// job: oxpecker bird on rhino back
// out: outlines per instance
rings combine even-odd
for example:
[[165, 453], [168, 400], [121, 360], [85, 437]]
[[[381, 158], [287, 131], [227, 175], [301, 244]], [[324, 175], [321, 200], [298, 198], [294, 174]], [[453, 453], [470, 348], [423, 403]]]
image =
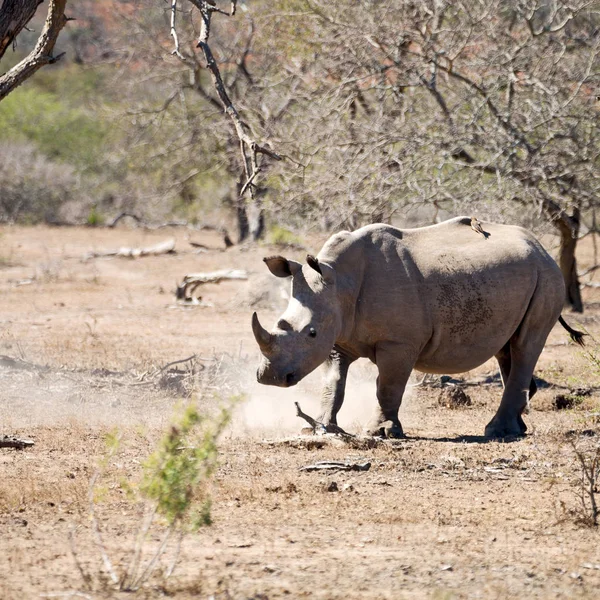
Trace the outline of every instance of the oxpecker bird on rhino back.
[[495, 356], [499, 364], [505, 390], [498, 410], [485, 429], [485, 436], [500, 438], [526, 433], [522, 414], [536, 390], [532, 374], [551, 328], [559, 320], [579, 344], [584, 335], [570, 328], [560, 316], [566, 295], [561, 270], [531, 233], [519, 227], [485, 223], [486, 239], [473, 231], [470, 217], [458, 217], [434, 226], [402, 230], [383, 224], [370, 225], [352, 232], [343, 231], [329, 238], [316, 258], [308, 255], [306, 265], [276, 255], [263, 259], [274, 276], [291, 278], [291, 301], [271, 332], [262, 327], [255, 312], [252, 318], [253, 331], [263, 356], [257, 375], [258, 382], [289, 388], [326, 361], [327, 371], [320, 421], [334, 429], [344, 398], [346, 378], [350, 363], [365, 356], [377, 365], [377, 411], [368, 430], [372, 435], [403, 436], [398, 414], [407, 382], [413, 369], [426, 373], [450, 374], [469, 371]]

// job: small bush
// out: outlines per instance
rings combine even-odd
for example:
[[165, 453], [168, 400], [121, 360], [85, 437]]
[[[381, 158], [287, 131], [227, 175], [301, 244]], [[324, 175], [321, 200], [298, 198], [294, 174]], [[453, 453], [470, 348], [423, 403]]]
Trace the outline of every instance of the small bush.
[[95, 205], [91, 207], [86, 220], [88, 226], [92, 227], [96, 227], [100, 226], [104, 224], [104, 218], [103, 216]]
[[[156, 449], [143, 464], [143, 476], [139, 487], [125, 480], [120, 483], [130, 501], [135, 502], [141, 498], [146, 500], [146, 516], [142, 518], [138, 535], [126, 568], [119, 573], [110, 559], [104, 545], [96, 512], [96, 506], [101, 488], [98, 484], [99, 477], [119, 448], [120, 440], [118, 433], [113, 433], [107, 437], [107, 455], [92, 479], [89, 494], [92, 523], [105, 568], [115, 586], [122, 591], [136, 591], [150, 578], [167, 548], [167, 544], [174, 535], [177, 539], [176, 548], [163, 575], [166, 580], [171, 575], [177, 562], [182, 540], [185, 534], [211, 524], [211, 502], [207, 488], [209, 480], [217, 466], [217, 440], [230, 418], [230, 410], [223, 407], [215, 417], [202, 414], [195, 403], [187, 406], [174, 421], [160, 441]], [[157, 515], [165, 520], [157, 526], [162, 530], [158, 546], [145, 561], [142, 557], [144, 546], [153, 531], [156, 535]], [[86, 573], [84, 579], [92, 580]]]
[[22, 143], [1, 144], [0, 149], [0, 222], [12, 222], [19, 221], [28, 223], [53, 222], [60, 219], [61, 208], [77, 195], [78, 180], [73, 168], [68, 165], [53, 162], [37, 152], [31, 143]]
[[302, 246], [301, 240], [298, 236], [287, 229], [278, 225], [274, 225], [269, 229], [268, 238], [269, 243], [281, 246]]
[[156, 503], [158, 513], [164, 516], [169, 524], [185, 523], [195, 530], [201, 526], [210, 524], [210, 502], [203, 484], [212, 476], [217, 464], [217, 439], [229, 420], [229, 411], [223, 410], [213, 422], [202, 415], [193, 404], [185, 409], [179, 420], [172, 425], [161, 441], [158, 448], [148, 459], [144, 465], [144, 477], [140, 488], [144, 496]]

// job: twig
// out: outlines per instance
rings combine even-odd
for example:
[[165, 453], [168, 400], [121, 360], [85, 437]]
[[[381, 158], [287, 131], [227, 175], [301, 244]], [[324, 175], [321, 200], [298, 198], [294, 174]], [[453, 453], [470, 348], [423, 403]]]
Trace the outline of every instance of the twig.
[[261, 172], [261, 167], [257, 167], [252, 174], [244, 184], [239, 194], [239, 198], [243, 197], [248, 188], [253, 182], [257, 175]]
[[167, 580], [173, 573], [177, 564], [181, 548], [181, 546], [184, 536], [184, 532], [185, 531], [181, 530], [178, 537], [173, 557], [171, 563], [165, 572], [164, 577]]
[[171, 525], [167, 530], [165, 535], [161, 543], [157, 549], [154, 555], [143, 571], [128, 589], [132, 591], [136, 591], [146, 579], [147, 579], [154, 569], [157, 561], [161, 556], [175, 526]]
[[147, 518], [143, 520], [137, 535], [133, 554], [121, 587], [124, 589], [129, 589], [126, 582], [131, 581], [131, 586], [133, 586], [135, 581], [139, 566], [143, 543], [152, 524], [158, 506], [154, 506]]
[[95, 542], [100, 552], [105, 568], [115, 586], [119, 583], [119, 579], [107, 554], [100, 530], [97, 518], [95, 513], [94, 494], [94, 490], [95, 484], [99, 476], [99, 471], [97, 470], [94, 474], [90, 482], [89, 493], [88, 497], [89, 503], [90, 516], [92, 521], [92, 527], [94, 534]]
[[67, 592], [56, 592], [44, 593], [40, 594], [40, 597], [45, 598], [82, 598], [86, 600], [93, 600], [93, 597], [87, 594], [81, 592], [75, 591], [69, 591]]
[[114, 228], [122, 218], [129, 217], [133, 219], [138, 223], [144, 225], [143, 220], [137, 215], [133, 213], [127, 212], [122, 212], [114, 218], [107, 226], [109, 228]]
[[69, 530], [69, 535], [70, 549], [77, 568], [80, 574], [87, 590], [91, 589], [91, 578], [89, 574], [85, 572], [79, 558], [76, 547], [75, 538], [75, 528], [74, 526]]
[[185, 62], [186, 58], [181, 54], [180, 49], [179, 41], [177, 33], [175, 24], [176, 24], [177, 0], [171, 0], [171, 13], [170, 30], [170, 34], [174, 41], [174, 49], [172, 53]]
[[175, 365], [184, 363], [195, 359], [197, 355], [195, 354], [187, 358], [174, 361], [171, 362], [160, 368], [161, 369], [157, 372], [159, 373], [163, 372], [170, 367]]
[[[585, 453], [577, 447], [574, 440], [571, 443], [581, 468], [581, 481], [580, 498], [585, 517], [588, 518], [593, 526], [598, 526], [598, 517], [600, 514], [596, 498], [597, 486], [600, 480], [600, 447], [597, 447], [591, 456], [588, 463]], [[591, 514], [587, 515], [587, 505], [585, 499], [586, 495], [590, 505], [589, 510]]]

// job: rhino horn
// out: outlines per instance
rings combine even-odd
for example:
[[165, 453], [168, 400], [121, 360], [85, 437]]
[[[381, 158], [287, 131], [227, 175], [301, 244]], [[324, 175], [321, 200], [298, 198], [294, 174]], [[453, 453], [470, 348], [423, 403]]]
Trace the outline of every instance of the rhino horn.
[[260, 323], [256, 312], [254, 312], [252, 316], [252, 329], [256, 340], [261, 350], [267, 349], [270, 345], [272, 341], [272, 336]]

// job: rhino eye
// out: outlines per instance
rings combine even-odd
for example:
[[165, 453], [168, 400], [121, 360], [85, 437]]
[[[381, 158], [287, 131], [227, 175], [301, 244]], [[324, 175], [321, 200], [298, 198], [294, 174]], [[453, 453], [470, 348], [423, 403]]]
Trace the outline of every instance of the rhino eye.
[[309, 336], [313, 338], [315, 338], [317, 334], [316, 330], [314, 328], [310, 328], [309, 332]]

